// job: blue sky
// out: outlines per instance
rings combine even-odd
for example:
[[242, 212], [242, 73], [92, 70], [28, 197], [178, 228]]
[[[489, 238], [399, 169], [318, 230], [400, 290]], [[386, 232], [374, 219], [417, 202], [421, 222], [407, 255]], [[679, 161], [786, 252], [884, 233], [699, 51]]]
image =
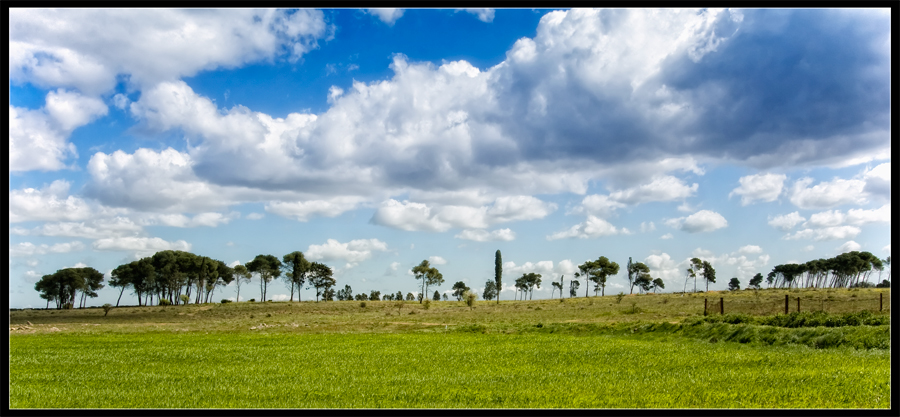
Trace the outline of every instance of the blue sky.
[[[501, 250], [504, 263], [504, 299], [512, 299], [514, 279], [530, 271], [544, 275], [534, 298], [550, 297], [550, 280], [573, 277], [577, 265], [604, 255], [624, 267], [629, 258], [646, 263], [669, 291], [681, 291], [688, 258], [710, 260], [720, 280], [709, 289], [725, 289], [730, 276], [745, 281], [782, 263], [830, 257], [849, 250], [865, 250], [885, 259], [890, 253], [890, 10], [497, 9], [465, 10], [198, 10], [10, 9], [10, 253], [10, 307], [44, 306], [33, 286], [42, 275], [83, 264], [107, 273], [117, 266], [165, 249], [187, 250], [232, 264], [248, 262], [260, 253], [280, 256], [298, 250], [334, 269], [339, 288], [349, 284], [355, 292], [417, 292], [410, 268], [427, 258], [444, 274], [443, 293], [459, 280], [480, 291], [493, 274], [494, 251]], [[625, 272], [610, 278], [606, 293], [628, 292]], [[114, 302], [118, 291], [105, 287], [90, 305]], [[217, 289], [214, 300], [236, 297], [233, 285]], [[278, 282], [267, 292], [282, 300], [289, 291]], [[240, 293], [243, 300], [260, 296], [253, 283]], [[302, 290], [303, 299], [315, 298], [313, 289]]]

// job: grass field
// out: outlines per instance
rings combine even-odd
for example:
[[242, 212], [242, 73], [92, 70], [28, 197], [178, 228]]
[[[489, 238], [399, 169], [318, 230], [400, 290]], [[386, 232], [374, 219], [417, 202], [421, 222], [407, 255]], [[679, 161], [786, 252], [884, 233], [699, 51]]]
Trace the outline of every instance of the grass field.
[[[831, 312], [776, 317], [734, 314], [702, 316], [703, 296], [666, 295], [559, 300], [479, 302], [473, 310], [458, 302], [433, 302], [428, 310], [417, 303], [372, 302], [296, 303], [250, 303], [113, 309], [105, 318], [101, 309], [66, 311], [11, 311], [10, 356], [10, 408], [27, 408], [631, 408], [890, 408], [889, 290], [865, 289], [787, 292], [791, 297], [832, 299]], [[771, 303], [780, 298], [783, 314], [784, 292], [764, 291], [714, 294], [725, 299], [726, 307], [759, 298]], [[853, 308], [878, 299], [880, 291], [885, 292], [886, 311], [852, 314]], [[823, 323], [856, 325], [827, 327]]]

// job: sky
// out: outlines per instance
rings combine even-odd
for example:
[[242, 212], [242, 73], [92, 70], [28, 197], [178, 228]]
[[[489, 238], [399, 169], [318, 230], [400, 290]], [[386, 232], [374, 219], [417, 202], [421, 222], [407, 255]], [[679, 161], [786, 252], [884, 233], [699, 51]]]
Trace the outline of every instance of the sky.
[[[494, 274], [494, 255], [500, 249], [503, 262], [503, 300], [514, 299], [514, 279], [533, 271], [544, 277], [534, 299], [553, 297], [551, 281], [565, 280], [566, 292], [579, 264], [605, 256], [620, 265], [620, 273], [608, 279], [606, 294], [628, 293], [627, 260], [648, 264], [653, 278], [663, 278], [664, 292], [683, 291], [689, 258], [698, 257], [713, 264], [719, 280], [708, 289], [725, 290], [731, 276], [745, 282], [779, 264], [827, 258], [856, 249], [884, 258], [891, 254], [890, 9], [475, 9], [282, 10], [220, 9], [12, 9], [9, 14], [9, 299], [12, 308], [45, 307], [33, 284], [61, 268], [89, 266], [103, 272], [162, 250], [185, 250], [236, 266], [264, 253], [281, 257], [296, 250], [333, 268], [338, 290], [349, 284], [354, 292], [419, 293], [410, 269], [426, 259], [442, 273], [444, 294], [459, 280], [480, 293]], [[115, 303], [119, 291], [106, 286], [87, 305]], [[275, 301], [288, 299], [289, 288], [279, 280], [266, 291]], [[241, 287], [241, 299], [260, 298], [258, 279]], [[237, 297], [234, 284], [216, 290], [213, 300]], [[302, 289], [301, 299], [315, 299], [314, 289]], [[122, 304], [136, 304], [136, 298], [126, 293]]]

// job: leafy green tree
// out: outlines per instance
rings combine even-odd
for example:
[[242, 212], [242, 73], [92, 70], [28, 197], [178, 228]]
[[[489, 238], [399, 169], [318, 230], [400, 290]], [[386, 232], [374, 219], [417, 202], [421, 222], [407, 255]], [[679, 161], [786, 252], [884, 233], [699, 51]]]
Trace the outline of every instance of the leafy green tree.
[[629, 257], [628, 271], [627, 269], [630, 288], [630, 294], [633, 294], [633, 289], [635, 285], [640, 286], [642, 282], [646, 280], [649, 276], [650, 271], [648, 266], [641, 262], [633, 263]]
[[597, 261], [594, 261], [594, 268], [591, 273], [591, 280], [595, 282], [595, 284], [601, 288], [601, 296], [605, 296], [605, 288], [608, 277], [617, 274], [619, 270], [619, 266], [616, 262], [612, 262], [604, 256], [600, 256]]
[[429, 285], [441, 285], [444, 281], [442, 275], [436, 268], [430, 266], [430, 264], [427, 260], [423, 260], [420, 264], [413, 268], [412, 271], [416, 279], [422, 281], [422, 293], [421, 291], [418, 296], [420, 304], [421, 303], [423, 294], [426, 294]]
[[738, 278], [736, 277], [732, 277], [728, 285], [728, 289], [732, 291], [739, 290], [740, 288], [740, 282]]
[[106, 317], [108, 315], [109, 311], [113, 309], [113, 307], [111, 304], [107, 303], [102, 306], [102, 307], [104, 311], [104, 317]]
[[247, 269], [245, 265], [238, 264], [233, 268], [234, 272], [235, 281], [237, 292], [236, 300], [240, 302], [240, 295], [239, 297], [240, 288], [242, 283], [249, 283], [252, 276], [251, 272]]
[[471, 289], [467, 286], [466, 286], [464, 282], [459, 281], [454, 284], [452, 288], [453, 292], [452, 294], [457, 298], [457, 301], [461, 301], [465, 292]]
[[653, 283], [652, 278], [649, 273], [643, 272], [637, 274], [634, 280], [634, 284], [639, 287], [640, 292], [643, 293], [647, 291], [652, 287]]
[[529, 295], [529, 299], [532, 299], [533, 293], [535, 287], [540, 288], [541, 281], [542, 275], [531, 272], [532, 273], [523, 274], [525, 289]]
[[334, 289], [330, 287], [327, 287], [323, 292], [323, 300], [326, 301], [334, 301], [335, 293]]
[[442, 300], [444, 301], [448, 301], [449, 299], [448, 295], [445, 293], [443, 294], [442, 295]]
[[337, 291], [337, 299], [340, 301], [351, 301], [354, 299], [352, 294], [352, 290], [350, 286], [348, 285], [344, 285], [346, 286], [342, 289]]
[[518, 293], [522, 294], [523, 301], [528, 288], [527, 279], [523, 273], [523, 276], [516, 279], [514, 285], [516, 289], [516, 300], [520, 299]]
[[380, 301], [381, 299], [381, 295], [380, 291], [375, 290], [371, 290], [369, 297], [369, 300], [374, 301]]
[[367, 301], [368, 299], [368, 295], [364, 293], [360, 293], [355, 296], [355, 300], [358, 301]]
[[499, 305], [499, 295], [502, 288], [502, 259], [500, 250], [498, 249], [495, 254], [495, 276], [494, 280], [497, 291], [496, 298], [497, 298], [497, 302]]
[[570, 297], [576, 297], [577, 295], [577, 291], [581, 283], [577, 280], [570, 280], [570, 285], [569, 289]]
[[564, 275], [561, 275], [560, 280], [559, 282], [552, 282], [553, 289], [551, 293], [551, 298], [557, 289], [559, 290], [561, 299], [563, 296], [563, 285], [564, 287], [563, 279]]
[[697, 292], [696, 282], [697, 276], [701, 275], [703, 267], [703, 263], [700, 259], [695, 257], [690, 260], [691, 265], [688, 269], [688, 274], [689, 272], [690, 277], [694, 279], [694, 292]]
[[48, 300], [48, 305], [51, 300], [56, 304], [57, 309], [72, 308], [75, 304], [75, 300], [79, 291], [83, 293], [80, 302], [83, 307], [85, 297], [97, 297], [96, 291], [102, 288], [103, 274], [93, 268], [85, 267], [83, 268], [67, 268], [59, 270], [52, 274], [44, 275], [35, 285], [35, 290], [41, 294], [41, 298]]
[[134, 272], [132, 270], [132, 263], [120, 265], [111, 271], [111, 277], [109, 283], [110, 286], [120, 288], [120, 293], [116, 305], [118, 308], [122, 296], [126, 288], [132, 285], [132, 276]]
[[293, 302], [294, 288], [296, 285], [298, 296], [298, 301], [302, 301], [300, 293], [300, 290], [305, 282], [310, 268], [310, 262], [306, 260], [304, 254], [299, 251], [295, 251], [283, 256], [282, 260], [285, 271], [285, 280], [290, 283], [291, 289], [290, 301]]
[[463, 297], [466, 303], [470, 308], [470, 310], [474, 307], [474, 303], [477, 299], [478, 295], [476, 293], [467, 290], [463, 295]]
[[266, 301], [266, 292], [268, 283], [281, 275], [281, 270], [282, 264], [277, 257], [270, 255], [259, 254], [252, 261], [246, 264], [248, 271], [259, 274], [260, 278], [261, 296], [261, 300]]
[[[575, 278], [584, 277], [586, 286], [587, 288], [589, 283], [592, 279], [592, 275], [598, 268], [595, 261], [586, 261], [586, 262], [578, 266], [579, 272], [575, 273]], [[586, 288], [586, 292], [585, 296], [588, 297], [588, 289]]]
[[654, 292], [655, 294], [657, 289], [665, 289], [665, 286], [663, 281], [661, 278], [657, 278], [653, 280], [653, 286]]
[[493, 300], [493, 298], [497, 296], [497, 292], [496, 283], [491, 280], [486, 281], [484, 290], [482, 296], [487, 301]]
[[708, 292], [709, 283], [716, 283], [716, 275], [715, 270], [709, 262], [703, 260], [702, 267], [702, 275], [706, 283], [706, 291]]
[[750, 279], [749, 283], [748, 288], [751, 288], [760, 289], [761, 284], [763, 280], [763, 276], [761, 273], [757, 273], [755, 276]]
[[320, 295], [321, 295], [336, 284], [336, 280], [332, 277], [333, 273], [332, 269], [326, 265], [316, 262], [310, 264], [309, 277], [309, 282], [316, 290], [316, 300], [318, 303]]
[[394, 299], [400, 301], [404, 300], [404, 299], [403, 295], [401, 291], [399, 291], [395, 294]]
[[432, 300], [435, 301], [439, 301], [440, 299], [440, 293], [436, 290], [433, 294]]

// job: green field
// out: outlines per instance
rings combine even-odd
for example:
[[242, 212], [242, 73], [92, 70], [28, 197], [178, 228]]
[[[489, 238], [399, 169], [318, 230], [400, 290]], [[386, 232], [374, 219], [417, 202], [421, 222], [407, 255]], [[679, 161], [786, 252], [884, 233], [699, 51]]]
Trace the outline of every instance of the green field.
[[[789, 295], [832, 298], [834, 311], [755, 316], [746, 314], [702, 315], [702, 297], [668, 295], [534, 301], [478, 302], [473, 310], [458, 302], [435, 302], [427, 309], [417, 303], [370, 302], [294, 303], [261, 303], [117, 308], [104, 317], [102, 310], [46, 311], [10, 311], [10, 408], [665, 408], [890, 408], [890, 310], [850, 314], [852, 304], [869, 306], [882, 290], [788, 292]], [[757, 298], [784, 299], [784, 292], [762, 291], [762, 295], [742, 292], [714, 294], [726, 298], [726, 306]]]

